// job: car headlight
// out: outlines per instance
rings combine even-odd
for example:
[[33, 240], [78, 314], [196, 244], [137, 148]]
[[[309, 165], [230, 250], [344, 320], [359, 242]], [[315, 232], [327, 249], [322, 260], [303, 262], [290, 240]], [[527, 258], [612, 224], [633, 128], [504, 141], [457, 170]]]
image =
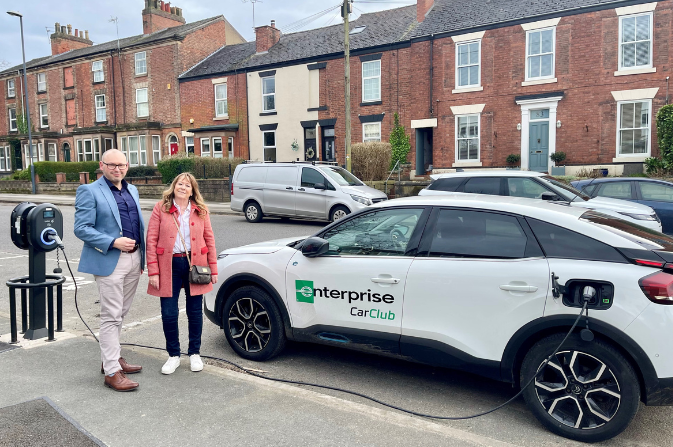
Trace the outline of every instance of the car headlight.
[[217, 259], [219, 260], [224, 258], [228, 256], [228, 254], [223, 253], [219, 253], [221, 254], [218, 254]]
[[371, 199], [368, 198], [355, 195], [351, 195], [351, 197], [353, 200], [357, 202], [365, 205], [368, 206], [372, 205], [372, 203]]
[[637, 214], [622, 212], [618, 213], [629, 217], [636, 220], [652, 221], [656, 221], [658, 220], [656, 216], [656, 214], [651, 215], [647, 214]]

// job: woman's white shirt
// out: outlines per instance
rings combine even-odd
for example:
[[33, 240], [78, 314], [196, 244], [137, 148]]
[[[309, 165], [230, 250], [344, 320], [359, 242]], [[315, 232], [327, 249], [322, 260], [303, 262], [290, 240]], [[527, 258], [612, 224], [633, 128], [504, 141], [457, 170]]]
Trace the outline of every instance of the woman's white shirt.
[[[173, 253], [179, 253], [188, 252], [191, 250], [190, 229], [189, 223], [191, 212], [191, 202], [188, 202], [186, 209], [183, 212], [174, 200], [173, 204], [178, 209], [179, 217], [177, 218], [179, 225], [179, 231], [182, 235], [182, 239], [178, 234], [173, 249]], [[186, 246], [183, 249], [183, 238]]]

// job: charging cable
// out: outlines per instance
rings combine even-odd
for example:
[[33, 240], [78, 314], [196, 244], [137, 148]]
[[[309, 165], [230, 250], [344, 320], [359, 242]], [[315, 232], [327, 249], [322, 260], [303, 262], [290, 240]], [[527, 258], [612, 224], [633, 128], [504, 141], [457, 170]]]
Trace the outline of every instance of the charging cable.
[[[425, 414], [393, 405], [362, 393], [337, 387], [326, 385], [285, 379], [267, 376], [262, 375], [228, 360], [212, 356], [201, 355], [202, 358], [219, 361], [230, 365], [243, 372], [252, 376], [272, 381], [289, 384], [307, 386], [336, 391], [360, 397], [379, 404], [383, 406], [416, 416], [433, 419], [442, 420], [462, 420], [471, 419], [487, 415], [499, 410], [508, 405], [520, 397], [525, 390], [533, 383], [539, 373], [551, 360], [560, 350], [562, 346], [573, 332], [578, 324], [588, 306], [589, 300], [585, 295], [584, 305], [574, 323], [564, 338], [559, 344], [552, 354], [542, 363], [537, 372], [520, 390], [517, 394], [505, 402], [489, 410], [474, 415], [453, 417]], [[80, 318], [94, 338], [99, 342], [99, 340], [83, 318], [78, 306], [77, 295], [78, 288], [64, 249], [63, 245], [59, 243], [59, 247], [63, 253], [66, 263], [68, 269], [75, 285], [75, 307]], [[120, 343], [120, 345], [150, 349], [161, 351], [165, 351], [165, 349], [156, 347], [129, 343]], [[180, 355], [186, 355], [184, 352]]]

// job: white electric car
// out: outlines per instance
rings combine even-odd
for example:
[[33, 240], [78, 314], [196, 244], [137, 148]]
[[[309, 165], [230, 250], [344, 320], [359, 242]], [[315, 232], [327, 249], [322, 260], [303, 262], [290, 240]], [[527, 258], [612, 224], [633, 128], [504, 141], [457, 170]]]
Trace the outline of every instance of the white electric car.
[[528, 382], [572, 327], [587, 296], [589, 327], [595, 339], [585, 342], [579, 331], [587, 326], [584, 316], [571, 336], [523, 394], [532, 412], [549, 430], [566, 437], [587, 442], [609, 439], [624, 430], [635, 414], [641, 401], [648, 405], [673, 405], [673, 354], [669, 337], [673, 332], [673, 264], [673, 237], [591, 210], [530, 199], [462, 194], [453, 196], [405, 198], [380, 203], [330, 224], [312, 237], [277, 240], [227, 250], [218, 255], [219, 281], [217, 289], [205, 296], [205, 314], [222, 329], [233, 350], [246, 359], [263, 361], [280, 353], [287, 339], [320, 343], [389, 355], [461, 370], [520, 385]]
[[662, 232], [662, 225], [660, 219], [651, 207], [625, 200], [605, 197], [592, 197], [544, 173], [529, 171], [521, 171], [508, 170], [504, 171], [470, 171], [442, 174], [435, 174], [430, 176], [433, 181], [428, 187], [420, 191], [418, 195], [440, 195], [466, 193], [471, 193], [542, 199], [547, 201], [568, 203], [572, 206], [591, 209], [641, 225]]

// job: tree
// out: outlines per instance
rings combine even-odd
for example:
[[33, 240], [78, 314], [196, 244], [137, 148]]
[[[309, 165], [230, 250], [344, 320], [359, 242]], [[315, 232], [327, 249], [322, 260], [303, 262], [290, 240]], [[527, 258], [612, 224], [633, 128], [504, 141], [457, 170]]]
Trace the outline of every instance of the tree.
[[407, 162], [407, 156], [411, 148], [409, 135], [406, 134], [404, 127], [400, 125], [397, 111], [394, 115], [394, 126], [389, 139], [389, 144], [390, 142], [392, 150], [391, 163], [391, 170], [399, 160], [400, 164]]
[[657, 132], [660, 155], [666, 165], [670, 168], [673, 164], [673, 105], [669, 105], [662, 106], [657, 114], [656, 118]]

